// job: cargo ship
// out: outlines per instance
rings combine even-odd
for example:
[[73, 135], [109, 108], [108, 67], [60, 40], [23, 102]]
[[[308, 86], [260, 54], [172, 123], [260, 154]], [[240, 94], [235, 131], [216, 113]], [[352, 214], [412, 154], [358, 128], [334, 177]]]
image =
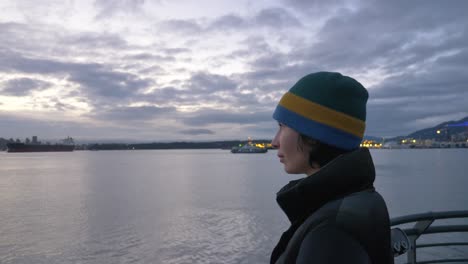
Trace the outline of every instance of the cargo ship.
[[20, 143], [22, 142], [8, 143], [7, 146], [7, 152], [13, 153], [24, 152], [69, 152], [73, 151], [75, 147], [73, 139], [70, 136], [60, 142], [62, 143], [52, 144], [40, 144], [42, 143], [35, 140], [33, 140], [33, 143]]

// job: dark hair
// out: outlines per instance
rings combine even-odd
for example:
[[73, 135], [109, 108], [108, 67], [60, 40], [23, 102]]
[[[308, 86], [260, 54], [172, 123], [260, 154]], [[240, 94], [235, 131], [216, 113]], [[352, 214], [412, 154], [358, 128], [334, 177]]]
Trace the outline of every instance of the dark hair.
[[303, 144], [306, 144], [312, 148], [309, 152], [309, 162], [310, 166], [314, 167], [313, 164], [314, 162], [318, 163], [321, 168], [331, 161], [342, 154], [349, 152], [349, 150], [342, 149], [322, 142], [314, 139], [302, 134], [300, 134], [298, 138], [298, 146], [302, 152], [303, 150]]

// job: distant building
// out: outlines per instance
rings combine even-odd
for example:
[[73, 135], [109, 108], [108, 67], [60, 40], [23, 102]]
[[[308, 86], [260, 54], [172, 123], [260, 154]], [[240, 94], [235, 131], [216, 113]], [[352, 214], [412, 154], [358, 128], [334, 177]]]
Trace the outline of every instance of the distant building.
[[372, 140], [364, 140], [360, 145], [360, 147], [375, 148], [381, 148], [382, 146], [382, 144], [378, 142], [376, 142]]

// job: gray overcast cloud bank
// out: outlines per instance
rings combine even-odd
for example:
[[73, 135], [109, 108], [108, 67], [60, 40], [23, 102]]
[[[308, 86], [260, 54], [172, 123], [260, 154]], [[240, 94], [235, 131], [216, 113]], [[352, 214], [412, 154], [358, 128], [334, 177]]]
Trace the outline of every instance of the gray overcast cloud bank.
[[[366, 135], [391, 136], [404, 135], [419, 129], [468, 116], [468, 20], [466, 16], [468, 1], [299, 1], [288, 0], [255, 5], [250, 2], [239, 2], [235, 9], [227, 3], [216, 3], [216, 13], [183, 12], [186, 3], [172, 3], [140, 1], [101, 1], [84, 5], [67, 3], [56, 9], [52, 18], [44, 18], [43, 14], [53, 10], [47, 5], [39, 7], [27, 1], [18, 1], [19, 9], [4, 3], [5, 14], [0, 17], [0, 137], [27, 137], [35, 135], [46, 138], [72, 136], [79, 139], [191, 140], [271, 138], [277, 128], [270, 116], [282, 94], [305, 74], [317, 71], [338, 71], [356, 78], [368, 88], [369, 94]], [[181, 11], [160, 13], [160, 9], [172, 10], [170, 5]]]

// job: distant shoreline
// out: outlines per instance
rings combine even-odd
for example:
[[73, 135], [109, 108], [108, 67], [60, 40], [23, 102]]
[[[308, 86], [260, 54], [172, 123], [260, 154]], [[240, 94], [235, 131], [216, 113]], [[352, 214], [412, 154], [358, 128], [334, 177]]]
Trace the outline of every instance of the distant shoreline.
[[[162, 150], [178, 149], [231, 149], [232, 147], [246, 144], [246, 141], [235, 140], [231, 141], [226, 141], [204, 142], [181, 142], [159, 143], [144, 143], [132, 144], [114, 143], [92, 144], [77, 146], [76, 150], [139, 150], [164, 149]], [[268, 144], [272, 141], [268, 140], [255, 140], [251, 142], [254, 144]]]

